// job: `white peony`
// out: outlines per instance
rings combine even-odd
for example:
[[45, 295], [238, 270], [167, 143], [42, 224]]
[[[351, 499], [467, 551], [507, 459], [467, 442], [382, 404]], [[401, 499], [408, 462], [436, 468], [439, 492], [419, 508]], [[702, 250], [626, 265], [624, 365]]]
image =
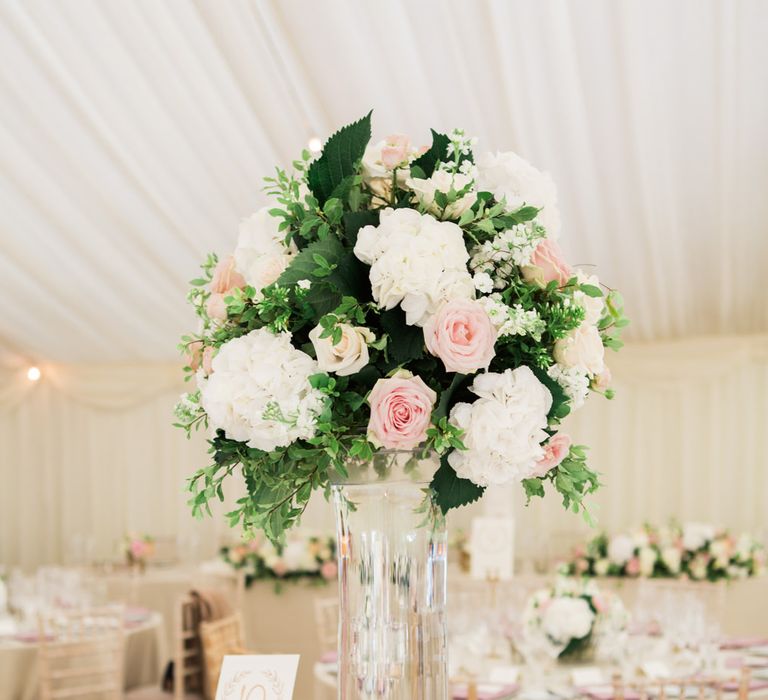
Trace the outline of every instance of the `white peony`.
[[457, 403], [450, 413], [450, 423], [464, 431], [463, 441], [467, 450], [454, 450], [448, 457], [449, 463], [460, 477], [469, 479], [479, 485], [506, 484], [529, 476], [544, 453], [541, 443], [547, 439], [547, 416], [552, 404], [552, 397], [549, 391], [525, 365], [514, 370], [508, 369], [502, 373], [487, 372], [477, 376], [470, 388], [479, 398], [472, 403]]
[[433, 216], [408, 209], [384, 209], [378, 226], [365, 226], [359, 232], [354, 251], [357, 258], [371, 266], [369, 274], [373, 296], [380, 308], [390, 309], [399, 304], [405, 312], [407, 324], [423, 326], [443, 301], [459, 298], [474, 299], [475, 293], [473, 281], [467, 269], [468, 254], [464, 243], [462, 230], [454, 223], [437, 221]]
[[[605, 306], [605, 301], [604, 297], [592, 297], [578, 290], [573, 293], [574, 303], [584, 309], [585, 313], [584, 322], [590, 325], [596, 326], [599, 322], [603, 314]], [[578, 283], [592, 286], [600, 288], [600, 283], [598, 277], [594, 275], [588, 275], [581, 270], [577, 270], [576, 275]]]
[[491, 192], [497, 200], [505, 199], [509, 210], [515, 210], [524, 205], [531, 205], [541, 209], [536, 219], [547, 229], [548, 237], [556, 239], [559, 235], [561, 227], [560, 215], [557, 206], [557, 192], [555, 184], [549, 175], [538, 170], [525, 160], [513, 152], [497, 152], [496, 154], [486, 153], [477, 157], [476, 162], [478, 171], [477, 186], [478, 191]]
[[711, 525], [691, 522], [687, 523], [683, 526], [683, 545], [686, 550], [691, 551], [695, 551], [702, 548], [715, 537], [715, 529]]
[[604, 348], [602, 339], [596, 327], [583, 322], [576, 328], [569, 332], [567, 336], [556, 341], [554, 347], [553, 354], [556, 362], [566, 367], [579, 369], [591, 376], [599, 375], [604, 370]]
[[354, 327], [349, 324], [343, 323], [338, 325], [341, 331], [341, 338], [339, 342], [334, 344], [331, 337], [321, 338], [323, 331], [322, 326], [316, 326], [309, 334], [309, 338], [315, 348], [319, 369], [325, 372], [333, 372], [340, 376], [354, 375], [369, 363], [368, 343], [375, 341], [375, 335], [368, 329], [364, 327]]
[[[457, 219], [474, 204], [477, 198], [476, 191], [471, 187], [473, 180], [470, 176], [463, 174], [454, 174], [438, 169], [429, 179], [409, 178], [406, 182], [406, 186], [414, 191], [414, 201], [419, 203], [430, 213], [445, 219]], [[469, 187], [468, 191], [455, 201], [447, 205], [444, 211], [435, 201], [435, 192], [447, 193], [452, 189], [457, 193]]]
[[544, 611], [542, 619], [542, 626], [545, 633], [555, 642], [561, 644], [566, 644], [575, 639], [581, 639], [585, 637], [591, 632], [593, 623], [595, 619], [595, 614], [585, 599], [580, 597], [559, 597], [552, 600]]
[[633, 557], [635, 549], [635, 543], [632, 537], [625, 535], [617, 535], [611, 538], [608, 547], [608, 557], [610, 561], [618, 566], [623, 566]]
[[310, 386], [309, 377], [318, 372], [317, 363], [308, 355], [292, 346], [290, 333], [273, 334], [268, 329], [258, 329], [222, 345], [212, 362], [213, 372], [208, 378], [201, 381], [201, 401], [213, 428], [223, 430], [227, 438], [246, 443], [251, 447], [266, 451], [286, 446], [298, 439], [309, 439], [315, 434], [316, 420], [324, 405], [324, 395]]
[[259, 210], [248, 218], [243, 220], [240, 225], [238, 242], [234, 254], [236, 268], [243, 276], [248, 284], [259, 291], [275, 282], [286, 268], [298, 250], [292, 240], [287, 247], [284, 243], [284, 233], [278, 230], [280, 219], [270, 215], [266, 207]]

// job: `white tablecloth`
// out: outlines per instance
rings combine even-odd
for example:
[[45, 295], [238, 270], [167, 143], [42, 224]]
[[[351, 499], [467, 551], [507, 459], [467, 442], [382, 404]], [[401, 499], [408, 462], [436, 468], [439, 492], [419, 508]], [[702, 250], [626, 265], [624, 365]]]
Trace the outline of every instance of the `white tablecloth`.
[[[156, 684], [160, 677], [162, 664], [167, 656], [163, 631], [163, 617], [158, 613], [152, 613], [146, 621], [126, 630], [125, 647], [125, 686], [127, 690]], [[17, 641], [13, 639], [0, 639], [0, 700], [35, 700], [37, 696], [37, 644]]]

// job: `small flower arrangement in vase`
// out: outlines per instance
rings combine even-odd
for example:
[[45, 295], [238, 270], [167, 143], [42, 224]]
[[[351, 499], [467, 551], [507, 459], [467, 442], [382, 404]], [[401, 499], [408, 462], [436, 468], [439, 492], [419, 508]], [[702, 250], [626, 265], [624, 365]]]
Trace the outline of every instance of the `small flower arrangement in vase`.
[[629, 621], [629, 616], [620, 598], [611, 592], [601, 591], [593, 580], [568, 578], [562, 577], [551, 587], [538, 590], [529, 598], [524, 612], [523, 621], [526, 634], [543, 639], [555, 649], [560, 649], [557, 657], [560, 661], [571, 662], [590, 661], [594, 659], [601, 641], [626, 629]]
[[123, 549], [127, 563], [130, 568], [143, 573], [146, 567], [147, 561], [154, 556], [155, 550], [154, 539], [148, 535], [138, 535], [134, 533], [129, 533], [124, 537], [123, 544]]

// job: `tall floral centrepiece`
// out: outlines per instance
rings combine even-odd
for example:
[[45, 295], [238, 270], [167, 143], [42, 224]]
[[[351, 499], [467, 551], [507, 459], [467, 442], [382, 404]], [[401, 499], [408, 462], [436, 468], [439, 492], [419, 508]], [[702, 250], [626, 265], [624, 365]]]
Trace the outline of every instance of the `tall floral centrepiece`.
[[315, 160], [305, 151], [289, 171], [277, 169], [265, 188], [273, 203], [242, 221], [235, 253], [220, 259], [210, 254], [188, 297], [201, 320], [197, 333], [182, 338], [188, 371], [198, 388], [183, 396], [176, 409], [178, 424], [189, 432], [202, 426], [213, 428], [212, 463], [190, 478], [192, 512], [200, 516], [214, 497], [223, 498], [223, 482], [237, 469], [244, 477], [247, 493], [227, 517], [247, 531], [263, 530], [278, 546], [304, 510], [314, 489], [332, 490], [337, 509], [340, 595], [340, 697], [443, 698], [444, 690], [445, 512], [478, 499], [486, 486], [520, 481], [528, 496], [543, 496], [547, 482], [575, 512], [598, 486], [597, 475], [586, 465], [585, 450], [557, 429], [560, 421], [592, 392], [613, 395], [603, 350], [620, 348], [619, 331], [626, 323], [619, 293], [604, 290], [595, 276], [569, 266], [559, 246], [560, 220], [553, 181], [514, 153], [475, 154], [476, 140], [458, 129], [446, 135], [432, 131], [432, 146], [417, 148], [401, 134], [371, 143], [370, 114], [333, 134]]

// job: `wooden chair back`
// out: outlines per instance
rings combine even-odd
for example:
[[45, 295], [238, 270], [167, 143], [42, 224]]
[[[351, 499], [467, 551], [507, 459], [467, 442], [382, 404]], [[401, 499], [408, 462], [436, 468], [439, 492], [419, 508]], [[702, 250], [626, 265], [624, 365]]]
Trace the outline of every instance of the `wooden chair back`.
[[78, 698], [96, 695], [118, 699], [123, 697], [124, 673], [124, 612], [122, 607], [113, 606], [74, 612], [60, 611], [40, 616], [38, 620], [39, 639], [38, 664], [39, 694], [40, 700], [56, 700], [60, 698]]
[[339, 605], [337, 598], [323, 598], [315, 600], [315, 614], [318, 637], [322, 654], [336, 651], [338, 643], [338, 627]]
[[188, 594], [180, 597], [176, 604], [174, 625], [173, 678], [174, 700], [182, 700], [188, 692], [204, 695], [204, 666], [198, 631], [200, 623], [199, 614], [199, 608], [192, 596]]
[[713, 698], [721, 700], [726, 692], [731, 693], [736, 690], [738, 700], [748, 700], [751, 678], [751, 670], [747, 667], [743, 667], [740, 672], [730, 677], [718, 676], [714, 677], [698, 676], [676, 679], [671, 678], [657, 679], [649, 679], [645, 678], [632, 681], [624, 681], [619, 673], [613, 679], [614, 700], [626, 700], [632, 698], [661, 700], [693, 698], [700, 700], [707, 698]]
[[235, 614], [213, 621], [200, 623], [199, 630], [203, 656], [206, 693], [206, 698], [214, 698], [224, 656], [227, 655], [247, 653], [244, 642], [242, 618], [240, 614]]

